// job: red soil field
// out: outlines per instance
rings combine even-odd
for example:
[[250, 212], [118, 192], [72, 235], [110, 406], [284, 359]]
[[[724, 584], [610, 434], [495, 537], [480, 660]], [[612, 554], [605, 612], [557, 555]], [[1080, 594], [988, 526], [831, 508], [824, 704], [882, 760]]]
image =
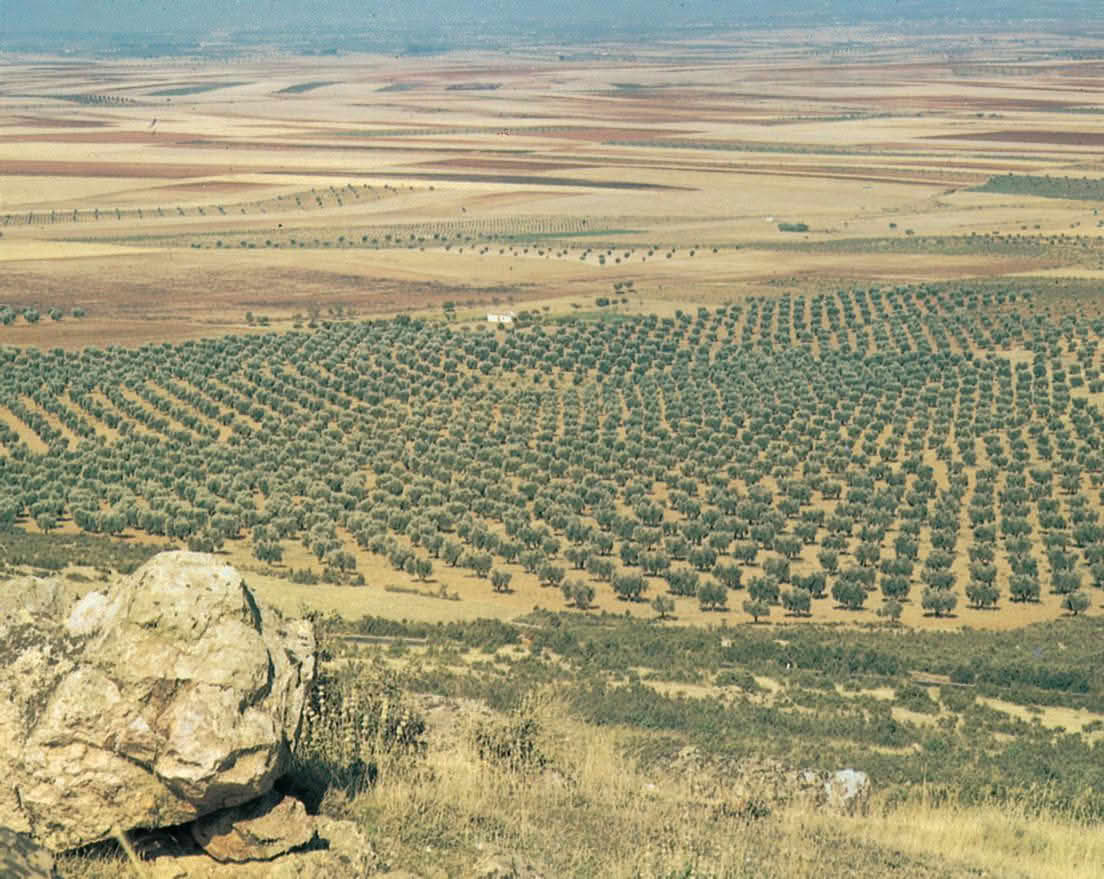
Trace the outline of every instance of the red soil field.
[[[94, 144], [137, 143], [156, 144], [170, 146], [187, 145], [200, 135], [175, 132], [170, 135], [160, 135], [155, 130], [137, 131], [126, 131], [112, 130], [91, 132], [53, 133], [48, 135], [50, 143], [85, 143]], [[46, 135], [36, 134], [0, 135], [0, 142], [29, 142], [42, 141]]]
[[83, 119], [61, 119], [53, 117], [23, 116], [16, 116], [6, 121], [0, 121], [0, 125], [7, 126], [28, 126], [58, 128], [93, 128], [106, 127], [109, 123], [100, 121]]

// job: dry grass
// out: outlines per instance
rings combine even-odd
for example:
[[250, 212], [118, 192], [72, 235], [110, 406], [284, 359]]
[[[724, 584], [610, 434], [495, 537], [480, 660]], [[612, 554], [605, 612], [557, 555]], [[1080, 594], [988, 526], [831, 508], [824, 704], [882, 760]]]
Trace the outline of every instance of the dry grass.
[[1084, 709], [1062, 706], [1049, 706], [1030, 709], [1022, 705], [991, 697], [979, 696], [977, 701], [988, 707], [1029, 723], [1037, 721], [1041, 726], [1082, 735], [1089, 741], [1099, 740], [1104, 737], [1099, 729], [1095, 732], [1084, 732], [1084, 728], [1091, 724], [1100, 724], [1104, 719], [1100, 714]]
[[1034, 879], [1063, 879], [1104, 876], [1104, 831], [1097, 825], [1088, 825], [1044, 815], [1030, 815], [1014, 808], [991, 806], [958, 807], [920, 802], [900, 807], [882, 815], [842, 822], [845, 834], [864, 843], [897, 849], [916, 856], [941, 852], [950, 866], [973, 869], [986, 876], [1028, 876]]
[[[530, 864], [547, 876], [659, 879], [682, 877], [760, 877], [806, 879], [843, 875], [919, 879], [981, 875], [1014, 879], [1057, 879], [1104, 876], [1104, 829], [1059, 816], [990, 805], [960, 807], [919, 795], [911, 801], [891, 803], [876, 794], [869, 815], [846, 817], [829, 814], [799, 800], [780, 802], [769, 778], [720, 776], [691, 760], [645, 766], [629, 754], [627, 743], [639, 743], [640, 730], [592, 726], [577, 719], [553, 691], [537, 692], [509, 717], [496, 716], [478, 703], [431, 700], [426, 707], [436, 715], [428, 735], [429, 749], [419, 755], [387, 747], [380, 736], [381, 725], [364, 725], [364, 717], [409, 716], [401, 703], [373, 690], [368, 680], [364, 708], [329, 715], [332, 722], [310, 725], [310, 747], [338, 766], [358, 756], [379, 767], [377, 783], [343, 792], [333, 787], [322, 801], [322, 811], [352, 818], [364, 827], [390, 866], [429, 876], [460, 876], [492, 852]], [[64, 879], [106, 879], [143, 873], [122, 851], [62, 858]], [[507, 762], [485, 756], [486, 731], [518, 757]]]
[[429, 753], [425, 765], [412, 772], [381, 773], [379, 784], [342, 806], [384, 838], [396, 840], [396, 858], [405, 867], [426, 871], [441, 869], [454, 876], [483, 851], [505, 850], [535, 864], [547, 875], [629, 879], [633, 877], [808, 877], [843, 874], [844, 863], [866, 876], [888, 875], [889, 862], [897, 862], [892, 875], [911, 877], [957, 875], [930, 864], [938, 847], [901, 862], [877, 844], [853, 844], [842, 831], [852, 822], [820, 822], [808, 808], [790, 807], [762, 819], [749, 818], [747, 790], [702, 799], [693, 772], [648, 773], [623, 752], [624, 731], [594, 728], [573, 720], [561, 703], [537, 700], [533, 712], [538, 724], [537, 746], [549, 759], [548, 767], [512, 769], [495, 766], [480, 758], [472, 744], [471, 724], [450, 747]]
[[876, 799], [871, 816], [833, 817], [798, 803], [776, 808], [768, 817], [749, 818], [748, 803], [765, 801], [766, 793], [737, 783], [714, 785], [696, 777], [692, 766], [646, 769], [626, 754], [624, 744], [634, 731], [583, 724], [555, 696], [539, 695], [520, 709], [533, 723], [535, 749], [547, 759], [547, 766], [501, 767], [479, 757], [472, 733], [484, 715], [471, 715], [457, 724], [458, 734], [432, 748], [422, 764], [383, 766], [378, 784], [350, 801], [330, 801], [396, 843], [394, 854], [402, 865], [427, 871], [444, 869], [451, 876], [484, 850], [514, 851], [556, 876], [646, 877], [709, 876], [817, 877], [843, 875], [911, 877], [977, 875], [1050, 878], [1104, 876], [1104, 830], [1057, 816], [1032, 814], [993, 806], [955, 807], [918, 797], [915, 802], [891, 806]]

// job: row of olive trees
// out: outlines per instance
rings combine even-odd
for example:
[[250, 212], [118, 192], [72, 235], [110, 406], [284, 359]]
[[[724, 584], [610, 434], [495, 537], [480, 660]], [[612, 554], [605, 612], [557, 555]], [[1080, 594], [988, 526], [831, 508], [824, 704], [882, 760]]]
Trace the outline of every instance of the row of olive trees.
[[[6, 305], [0, 305], [0, 325], [11, 326], [20, 318], [27, 324], [37, 324], [42, 316], [39, 308], [34, 306], [27, 306], [18, 308]], [[58, 322], [64, 318], [65, 312], [57, 307], [50, 307], [46, 312], [50, 319]], [[71, 308], [70, 315], [75, 318], [83, 318], [87, 314], [84, 308], [79, 306]]]

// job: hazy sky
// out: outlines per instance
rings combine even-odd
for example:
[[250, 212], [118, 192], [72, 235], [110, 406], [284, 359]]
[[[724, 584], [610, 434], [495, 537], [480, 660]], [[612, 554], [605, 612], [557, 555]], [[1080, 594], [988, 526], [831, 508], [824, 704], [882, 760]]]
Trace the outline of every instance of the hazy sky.
[[835, 18], [840, 24], [859, 18], [976, 17], [1044, 17], [1073, 18], [1095, 8], [1094, 18], [1100, 18], [1099, 0], [0, 0], [0, 34], [32, 31], [115, 32], [215, 31], [240, 28], [283, 29], [314, 25], [364, 30], [376, 21], [447, 32], [450, 22], [503, 22], [535, 28], [575, 25], [672, 25], [730, 21], [767, 16], [795, 25], [821, 23]]
[[102, 32], [199, 30], [212, 31], [226, 28], [249, 27], [273, 29], [309, 24], [326, 25], [346, 25], [355, 29], [369, 26], [374, 19], [390, 22], [408, 22], [415, 26], [438, 24], [447, 27], [449, 20], [472, 20], [547, 23], [606, 21], [620, 17], [630, 22], [642, 14], [668, 22], [718, 13], [728, 14], [749, 0], [625, 0], [419, 0], [176, 0], [0, 0], [0, 30], [98, 31]]

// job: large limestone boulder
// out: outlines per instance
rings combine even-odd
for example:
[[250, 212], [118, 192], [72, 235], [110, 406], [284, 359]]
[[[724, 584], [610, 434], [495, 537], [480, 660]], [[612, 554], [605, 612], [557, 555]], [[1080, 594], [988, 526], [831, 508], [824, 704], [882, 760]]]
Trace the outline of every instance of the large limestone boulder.
[[305, 699], [315, 671], [315, 643], [309, 622], [287, 620], [257, 602], [235, 569], [204, 553], [164, 552], [103, 592], [88, 593], [60, 620], [50, 588], [37, 601], [18, 604], [0, 620], [0, 762], [0, 824], [27, 832], [56, 852], [103, 839], [114, 830], [174, 825], [264, 795], [285, 769], [299, 731]]

